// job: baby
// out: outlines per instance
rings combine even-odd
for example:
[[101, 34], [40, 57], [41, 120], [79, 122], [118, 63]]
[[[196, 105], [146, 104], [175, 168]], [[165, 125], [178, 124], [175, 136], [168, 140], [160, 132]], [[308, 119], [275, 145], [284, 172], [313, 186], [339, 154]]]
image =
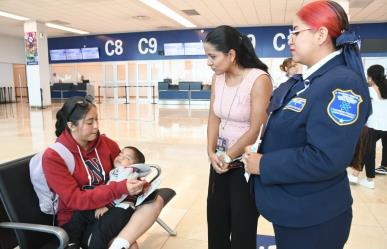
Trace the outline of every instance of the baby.
[[[104, 207], [94, 210], [74, 212], [73, 216], [69, 222], [63, 226], [69, 236], [69, 245], [65, 248], [70, 249], [79, 249], [83, 233], [86, 229], [88, 224], [92, 222], [94, 219], [98, 219], [103, 215], [111, 208], [121, 208], [126, 209], [130, 207], [134, 209], [134, 204], [137, 198], [135, 197], [124, 195], [122, 197], [116, 200], [109, 207]], [[150, 171], [150, 167], [143, 167], [140, 165], [133, 165], [136, 164], [141, 164], [145, 163], [145, 158], [142, 152], [135, 147], [127, 146], [121, 150], [120, 154], [114, 159], [114, 169], [111, 170], [109, 174], [109, 181], [121, 181], [127, 179], [139, 179], [146, 176]], [[150, 185], [146, 181], [143, 188], [144, 193]]]
[[[142, 167], [140, 166], [132, 167], [132, 165], [137, 164], [141, 164], [145, 163], [145, 158], [142, 152], [135, 147], [127, 146], [121, 150], [120, 154], [115, 158], [114, 163], [114, 169], [111, 170], [109, 174], [109, 182], [114, 181], [118, 182], [127, 179], [131, 180], [134, 179], [139, 179], [146, 176], [150, 173], [150, 167]], [[136, 197], [128, 197], [127, 195], [123, 195], [122, 197], [114, 201], [112, 204], [114, 207], [118, 207], [126, 209], [130, 206], [134, 208]], [[95, 210], [95, 217], [98, 218], [108, 211], [108, 207], [103, 207]], [[143, 188], [143, 192], [146, 192], [149, 185], [146, 181]]]

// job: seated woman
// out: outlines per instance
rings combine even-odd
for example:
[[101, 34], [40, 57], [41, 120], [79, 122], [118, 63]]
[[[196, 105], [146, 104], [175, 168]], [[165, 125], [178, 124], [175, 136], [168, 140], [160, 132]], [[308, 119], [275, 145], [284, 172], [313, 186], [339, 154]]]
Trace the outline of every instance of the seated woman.
[[[73, 154], [75, 166], [73, 174], [70, 173], [63, 159], [53, 150], [49, 148], [45, 151], [42, 160], [43, 169], [48, 185], [59, 197], [59, 202], [57, 216], [58, 225], [66, 229], [75, 211], [82, 210], [94, 210], [105, 206], [123, 195], [136, 195], [142, 192], [145, 182], [137, 180], [125, 180], [106, 184], [109, 172], [113, 167], [113, 162], [120, 152], [118, 144], [106, 136], [100, 134], [99, 130], [97, 109], [90, 98], [86, 97], [74, 97], [66, 101], [63, 106], [56, 114], [56, 129], [57, 141], [65, 146]], [[114, 239], [110, 248], [126, 248], [134, 249], [138, 248], [136, 241], [156, 220], [164, 204], [164, 199], [158, 195], [155, 201], [137, 207], [135, 211], [131, 208], [115, 208], [111, 209], [88, 225], [83, 235], [81, 244], [82, 248], [105, 249], [109, 247], [110, 242]]]

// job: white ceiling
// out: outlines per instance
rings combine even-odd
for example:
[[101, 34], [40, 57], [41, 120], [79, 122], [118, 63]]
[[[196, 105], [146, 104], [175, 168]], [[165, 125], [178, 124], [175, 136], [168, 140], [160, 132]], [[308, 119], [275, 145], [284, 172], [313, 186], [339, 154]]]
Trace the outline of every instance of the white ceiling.
[[[23, 16], [43, 22], [51, 22], [90, 32], [92, 34], [113, 33], [183, 29], [181, 25], [166, 17], [137, 0], [0, 0], [0, 10]], [[159, 0], [164, 4], [185, 17], [200, 28], [214, 27], [225, 24], [237, 27], [248, 26], [262, 26], [289, 25], [297, 10], [310, 0]], [[387, 22], [387, 0], [349, 0], [351, 23]], [[0, 35], [16, 36], [23, 37], [23, 22], [0, 17]], [[48, 28], [46, 32], [49, 37], [70, 36], [75, 34]], [[188, 16], [181, 11], [195, 9], [201, 15], [193, 16]], [[146, 20], [137, 20], [132, 16], [147, 16]]]

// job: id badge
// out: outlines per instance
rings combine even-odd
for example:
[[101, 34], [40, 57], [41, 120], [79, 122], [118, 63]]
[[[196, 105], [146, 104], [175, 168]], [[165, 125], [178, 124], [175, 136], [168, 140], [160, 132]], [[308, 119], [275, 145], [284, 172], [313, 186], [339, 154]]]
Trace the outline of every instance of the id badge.
[[216, 152], [226, 152], [227, 148], [227, 139], [220, 137], [218, 137], [217, 141]]

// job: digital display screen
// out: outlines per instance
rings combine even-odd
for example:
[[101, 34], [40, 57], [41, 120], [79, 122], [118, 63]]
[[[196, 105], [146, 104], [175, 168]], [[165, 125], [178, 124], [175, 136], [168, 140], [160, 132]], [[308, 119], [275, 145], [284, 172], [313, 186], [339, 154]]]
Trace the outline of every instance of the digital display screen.
[[387, 39], [363, 39], [361, 43], [361, 52], [387, 52]]
[[201, 42], [193, 42], [191, 43], [184, 43], [184, 54], [187, 55], [205, 55], [205, 52], [203, 47], [203, 43]]
[[167, 56], [175, 56], [184, 55], [184, 44], [182, 43], [165, 43], [164, 46], [164, 55]]
[[82, 60], [82, 56], [81, 49], [77, 48], [78, 49], [66, 49], [66, 59], [69, 60]]
[[82, 53], [82, 57], [84, 60], [91, 59], [99, 59], [99, 52], [98, 47], [91, 47], [89, 48], [81, 48]]
[[58, 49], [54, 50], [50, 50], [50, 58], [53, 62], [54, 61], [66, 60], [66, 54], [64, 49]]

